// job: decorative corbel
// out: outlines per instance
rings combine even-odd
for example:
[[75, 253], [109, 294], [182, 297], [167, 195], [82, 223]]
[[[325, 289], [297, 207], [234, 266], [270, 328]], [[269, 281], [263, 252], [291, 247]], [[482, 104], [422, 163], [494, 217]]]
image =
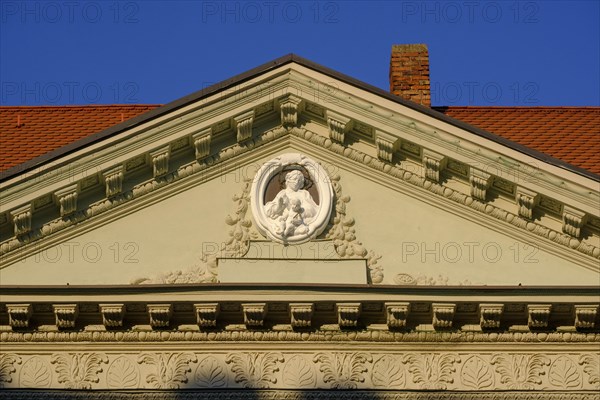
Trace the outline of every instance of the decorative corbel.
[[60, 329], [71, 329], [75, 327], [76, 320], [78, 316], [79, 309], [77, 304], [57, 304], [53, 305], [53, 309], [55, 316], [56, 326]]
[[448, 329], [452, 327], [454, 317], [456, 309], [456, 304], [442, 303], [433, 303], [432, 306], [433, 315], [432, 322], [434, 329]]
[[504, 308], [504, 304], [479, 304], [480, 316], [480, 325], [482, 329], [500, 329], [501, 319], [503, 314]]
[[55, 200], [60, 207], [60, 214], [62, 217], [66, 216], [75, 212], [77, 208], [78, 190], [78, 186], [79, 185], [75, 184], [57, 191], [54, 194]]
[[518, 214], [523, 217], [527, 219], [533, 219], [533, 209], [537, 204], [539, 200], [539, 194], [535, 192], [522, 187], [518, 186], [516, 190], [516, 196], [515, 194], [516, 201], [518, 208]]
[[485, 203], [487, 190], [490, 187], [492, 175], [478, 169], [471, 167], [469, 173], [469, 180], [471, 187], [470, 193], [472, 197], [481, 201]]
[[194, 307], [197, 319], [197, 323], [200, 328], [213, 328], [217, 326], [217, 318], [220, 311], [220, 307], [219, 303], [201, 303], [197, 304], [194, 304]]
[[192, 142], [194, 146], [196, 159], [200, 160], [206, 157], [210, 154], [210, 146], [212, 134], [212, 128], [210, 127], [193, 134], [192, 135]]
[[173, 309], [171, 304], [148, 304], [147, 307], [149, 318], [150, 324], [152, 328], [162, 328], [170, 326], [170, 320], [172, 316]]
[[422, 161], [423, 167], [425, 174], [425, 178], [431, 181], [438, 183], [440, 182], [441, 172], [445, 169], [447, 161], [447, 157], [441, 154], [428, 149], [423, 149]]
[[351, 129], [352, 124], [352, 120], [349, 118], [335, 113], [328, 110], [326, 112], [327, 122], [329, 129], [329, 135], [331, 140], [339, 143], [343, 144], [345, 139], [345, 133]]
[[30, 318], [32, 314], [32, 304], [6, 304], [7, 311], [9, 318], [9, 322], [10, 326], [14, 329], [24, 328], [28, 328]]
[[376, 142], [378, 158], [384, 161], [392, 162], [393, 153], [394, 153], [396, 149], [396, 145], [400, 139], [397, 137], [382, 131], [376, 130], [375, 135], [376, 135], [375, 142]]
[[552, 306], [549, 304], [535, 304], [533, 305], [528, 305], [528, 325], [530, 329], [547, 328]]
[[108, 328], [122, 327], [125, 313], [125, 308], [124, 304], [99, 304], [100, 312], [102, 316], [104, 326]]
[[169, 168], [170, 150], [170, 146], [168, 145], [163, 147], [156, 150], [150, 152], [149, 155], [153, 168], [153, 174], [154, 178], [162, 176], [168, 173]]
[[587, 215], [586, 213], [566, 205], [563, 208], [563, 225], [562, 230], [569, 235], [578, 238], [581, 236], [581, 230], [587, 221]]
[[265, 319], [267, 312], [267, 308], [266, 303], [249, 303], [245, 304], [242, 304], [243, 313], [244, 317], [244, 322], [247, 328], [254, 328], [263, 327]]
[[290, 94], [283, 98], [279, 100], [281, 115], [281, 123], [284, 128], [290, 128], [297, 125], [298, 119], [300, 112], [300, 107], [302, 99], [296, 96]]
[[289, 306], [291, 325], [293, 329], [304, 328], [310, 328], [314, 311], [314, 307], [313, 303], [290, 303]]
[[405, 328], [406, 326], [408, 315], [410, 311], [410, 303], [406, 302], [395, 302], [393, 303], [385, 303], [386, 314], [387, 318], [387, 325], [390, 330], [399, 329]]
[[599, 307], [598, 305], [574, 305], [575, 317], [575, 329], [594, 329]]
[[252, 129], [254, 117], [254, 110], [250, 111], [242, 114], [235, 117], [234, 118], [237, 134], [237, 142], [240, 143], [247, 140], [251, 138], [252, 134]]
[[123, 165], [119, 165], [115, 167], [103, 172], [102, 175], [105, 182], [106, 193], [106, 197], [110, 198], [121, 193], [124, 177]]
[[357, 327], [358, 323], [358, 319], [360, 315], [361, 311], [361, 303], [337, 303], [336, 305], [338, 317], [338, 323], [340, 328], [352, 328]]
[[22, 235], [27, 233], [31, 231], [32, 219], [32, 208], [31, 204], [27, 204], [9, 212], [14, 225], [14, 232], [16, 236]]

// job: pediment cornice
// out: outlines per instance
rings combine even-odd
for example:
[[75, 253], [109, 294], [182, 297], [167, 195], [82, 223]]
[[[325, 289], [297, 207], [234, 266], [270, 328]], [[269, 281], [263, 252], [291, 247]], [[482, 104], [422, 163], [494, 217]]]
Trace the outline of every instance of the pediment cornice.
[[[234, 167], [232, 160], [239, 162], [265, 154], [274, 154], [282, 142], [319, 156], [323, 160], [341, 162], [352, 171], [435, 205], [492, 227], [502, 221], [497, 229], [517, 237], [538, 236], [549, 250], [565, 257], [575, 254], [575, 262], [598, 271], [595, 259], [600, 258], [600, 249], [581, 237], [583, 225], [591, 223], [600, 226], [597, 204], [600, 200], [597, 182], [541, 161], [432, 117], [296, 64], [287, 64], [229, 89], [74, 152], [54, 162], [2, 183], [2, 227], [17, 234], [0, 244], [4, 266], [15, 261], [14, 251], [44, 238], [44, 246], [91, 228], [95, 221], [117, 218], [124, 212], [150, 204]], [[101, 191], [99, 199], [83, 209], [71, 210], [60, 218], [36, 224], [36, 213], [47, 196], [60, 206], [67, 189], [76, 196], [84, 190]], [[541, 208], [539, 199], [553, 206], [552, 212], [563, 222], [561, 231], [536, 219], [536, 213], [548, 213], [549, 207]], [[491, 201], [487, 193], [491, 189], [513, 197], [511, 206]], [[442, 179], [446, 170], [466, 188], [461, 190]]]

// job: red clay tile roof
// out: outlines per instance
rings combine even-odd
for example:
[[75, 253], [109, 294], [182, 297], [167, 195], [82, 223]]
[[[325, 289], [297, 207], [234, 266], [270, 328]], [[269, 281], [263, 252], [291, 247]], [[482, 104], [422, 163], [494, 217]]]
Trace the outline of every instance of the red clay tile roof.
[[[596, 174], [600, 174], [600, 107], [434, 107], [434, 109], [449, 116], [544, 153]], [[159, 105], [98, 105], [94, 106], [38, 106], [0, 107], [0, 172], [90, 135], [145, 112], [155, 109]]]
[[158, 107], [157, 105], [94, 105], [90, 106], [12, 106], [0, 107], [0, 171], [3, 171], [73, 142], [82, 138], [101, 131], [116, 124]]
[[448, 116], [462, 121], [520, 144], [594, 173], [600, 174], [600, 107], [474, 107], [432, 107]]

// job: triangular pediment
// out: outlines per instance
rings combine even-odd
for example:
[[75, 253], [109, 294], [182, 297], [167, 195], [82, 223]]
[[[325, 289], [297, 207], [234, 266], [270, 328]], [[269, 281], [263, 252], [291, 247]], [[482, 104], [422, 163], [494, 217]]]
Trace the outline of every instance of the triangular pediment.
[[[269, 67], [264, 66], [204, 92], [179, 100], [131, 123], [113, 128], [21, 173], [8, 176], [2, 181], [0, 282], [4, 285], [33, 284], [129, 284], [133, 282], [175, 283], [219, 281], [219, 267], [226, 264], [230, 275], [242, 282], [256, 282], [259, 266], [278, 259], [280, 269], [295, 262], [294, 274], [271, 280], [289, 284], [291, 279], [319, 283], [347, 283], [344, 268], [364, 269], [368, 283], [446, 285], [586, 285], [599, 279], [600, 226], [598, 182], [594, 177], [572, 171], [531, 151], [417, 105], [396, 98], [305, 61], [289, 57]], [[250, 188], [258, 170], [268, 161], [283, 154], [305, 154], [324, 168], [333, 186], [331, 219], [318, 236], [303, 244], [281, 245], [259, 231], [250, 204]], [[317, 269], [302, 260], [317, 260], [327, 271], [325, 281], [310, 279]], [[244, 251], [232, 252], [226, 246], [244, 246]], [[306, 263], [305, 275], [296, 273]]]

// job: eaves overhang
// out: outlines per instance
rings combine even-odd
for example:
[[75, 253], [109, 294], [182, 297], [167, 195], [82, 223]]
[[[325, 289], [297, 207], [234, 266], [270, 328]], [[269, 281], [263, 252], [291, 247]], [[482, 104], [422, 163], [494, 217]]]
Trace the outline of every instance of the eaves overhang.
[[262, 74], [290, 63], [295, 63], [391, 101], [494, 142], [541, 161], [593, 180], [600, 183], [600, 175], [591, 172], [499, 136], [456, 119], [447, 116], [435, 110], [401, 98], [381, 89], [301, 57], [294, 54], [288, 54], [238, 75], [181, 98], [165, 105], [67, 145], [9, 169], [0, 173], [0, 183], [5, 181], [88, 146], [150, 121], [193, 103], [252, 79]]

